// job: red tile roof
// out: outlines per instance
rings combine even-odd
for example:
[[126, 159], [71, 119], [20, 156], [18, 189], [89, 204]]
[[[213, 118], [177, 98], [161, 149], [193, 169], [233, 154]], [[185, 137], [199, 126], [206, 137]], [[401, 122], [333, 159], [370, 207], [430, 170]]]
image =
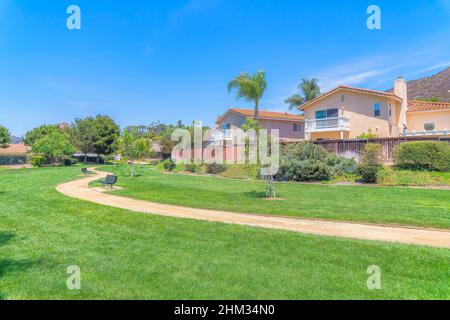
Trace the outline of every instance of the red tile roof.
[[[274, 112], [270, 111], [260, 110], [259, 113], [259, 118], [264, 119], [269, 119], [287, 121], [304, 121], [304, 116], [296, 115], [284, 112]], [[254, 110], [250, 109], [249, 109], [230, 108], [229, 111], [237, 113], [242, 115], [246, 117], [253, 117], [254, 115]]]
[[26, 154], [28, 151], [28, 147], [23, 144], [11, 144], [4, 148], [0, 147], [0, 154]]
[[359, 88], [348, 86], [342, 85], [322, 94], [314, 99], [309, 101], [302, 105], [298, 107], [301, 110], [315, 103], [316, 102], [321, 100], [337, 92], [342, 91], [347, 91], [363, 93], [376, 95], [381, 96], [389, 97], [402, 101], [402, 99], [396, 95], [392, 93], [374, 90]]
[[408, 101], [408, 112], [414, 112], [433, 111], [446, 110], [450, 110], [450, 103], [448, 102], [437, 102], [419, 101], [411, 100], [413, 101]]

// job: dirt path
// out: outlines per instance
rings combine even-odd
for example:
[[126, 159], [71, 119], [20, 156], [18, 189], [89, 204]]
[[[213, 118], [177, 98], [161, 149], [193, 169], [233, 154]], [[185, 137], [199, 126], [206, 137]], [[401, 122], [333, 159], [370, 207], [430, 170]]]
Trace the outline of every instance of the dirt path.
[[105, 193], [99, 188], [89, 188], [89, 183], [105, 177], [108, 173], [95, 170], [95, 174], [82, 179], [62, 184], [57, 187], [57, 191], [70, 197], [112, 207], [139, 212], [174, 217], [242, 225], [265, 228], [285, 230], [303, 233], [348, 238], [393, 242], [446, 248], [450, 248], [450, 231], [388, 226], [369, 224], [318, 220], [314, 220], [247, 214], [183, 207], [156, 203], [117, 196]]

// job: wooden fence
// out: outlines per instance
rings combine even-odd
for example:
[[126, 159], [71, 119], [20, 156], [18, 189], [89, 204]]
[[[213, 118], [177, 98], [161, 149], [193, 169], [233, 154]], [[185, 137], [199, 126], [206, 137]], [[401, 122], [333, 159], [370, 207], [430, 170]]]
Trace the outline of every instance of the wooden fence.
[[416, 141], [445, 141], [450, 143], [450, 137], [399, 137], [395, 138], [378, 138], [363, 140], [319, 140], [314, 142], [314, 143], [322, 146], [332, 152], [334, 152], [338, 155], [348, 158], [352, 158], [359, 159], [360, 153], [364, 150], [364, 146], [368, 143], [377, 143], [382, 145], [382, 157], [384, 162], [391, 162], [393, 159], [393, 151], [396, 146], [402, 143]]

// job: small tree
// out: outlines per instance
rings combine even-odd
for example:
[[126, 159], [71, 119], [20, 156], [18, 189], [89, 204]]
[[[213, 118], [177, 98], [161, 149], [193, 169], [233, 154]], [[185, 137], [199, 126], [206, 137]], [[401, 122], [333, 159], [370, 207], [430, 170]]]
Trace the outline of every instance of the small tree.
[[95, 139], [93, 145], [94, 152], [97, 154], [97, 163], [99, 163], [100, 154], [111, 154], [115, 151], [113, 149], [114, 143], [119, 137], [120, 130], [118, 125], [109, 117], [104, 115], [98, 115], [94, 120], [94, 137]]
[[74, 127], [72, 131], [72, 143], [78, 148], [80, 152], [84, 153], [84, 163], [88, 162], [87, 161], [87, 153], [94, 152], [94, 143], [96, 138], [95, 127], [95, 121], [93, 117], [89, 117], [82, 119], [76, 119], [75, 122]]
[[70, 156], [76, 152], [76, 148], [71, 144], [69, 138], [66, 134], [57, 131], [50, 133], [37, 141], [36, 141], [32, 147], [32, 152], [40, 154], [45, 154], [49, 158], [52, 163], [56, 163], [60, 161], [64, 157]]
[[3, 148], [8, 146], [8, 145], [11, 141], [10, 137], [10, 133], [8, 129], [5, 127], [1, 125], [0, 126], [0, 147], [2, 147]]
[[149, 140], [145, 139], [140, 139], [136, 128], [135, 128], [130, 131], [124, 131], [122, 137], [120, 141], [120, 149], [123, 156], [129, 160], [130, 170], [130, 176], [134, 178], [134, 164], [135, 160], [145, 157], [149, 153], [150, 149], [150, 145]]
[[378, 173], [382, 167], [381, 162], [381, 157], [382, 145], [378, 144], [369, 143], [365, 145], [364, 150], [361, 155], [360, 163], [358, 167], [358, 173], [361, 175], [363, 182], [372, 183], [376, 183], [378, 178]]
[[55, 132], [59, 132], [60, 130], [57, 125], [42, 125], [42, 126], [35, 128], [31, 130], [26, 133], [24, 139], [24, 143], [28, 146], [32, 146], [39, 140], [43, 138], [50, 133]]

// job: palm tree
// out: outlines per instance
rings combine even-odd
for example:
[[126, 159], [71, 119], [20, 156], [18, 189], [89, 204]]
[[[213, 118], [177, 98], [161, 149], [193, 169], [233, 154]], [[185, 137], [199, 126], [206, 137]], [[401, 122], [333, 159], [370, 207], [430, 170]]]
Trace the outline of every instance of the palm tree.
[[255, 107], [254, 118], [258, 120], [259, 114], [259, 102], [263, 95], [267, 85], [265, 78], [265, 71], [261, 70], [252, 75], [246, 73], [242, 73], [228, 83], [228, 91], [231, 92], [231, 90], [236, 89], [237, 91], [237, 99], [244, 98], [245, 100], [254, 102]]
[[289, 105], [289, 111], [315, 98], [321, 94], [319, 85], [317, 83], [318, 79], [312, 79], [310, 80], [306, 79], [302, 79], [302, 84], [301, 82], [297, 88], [301, 90], [301, 94], [294, 94], [284, 101]]
[[304, 97], [299, 94], [293, 94], [293, 95], [285, 100], [285, 103], [289, 105], [289, 110], [291, 110], [305, 103], [305, 101]]

